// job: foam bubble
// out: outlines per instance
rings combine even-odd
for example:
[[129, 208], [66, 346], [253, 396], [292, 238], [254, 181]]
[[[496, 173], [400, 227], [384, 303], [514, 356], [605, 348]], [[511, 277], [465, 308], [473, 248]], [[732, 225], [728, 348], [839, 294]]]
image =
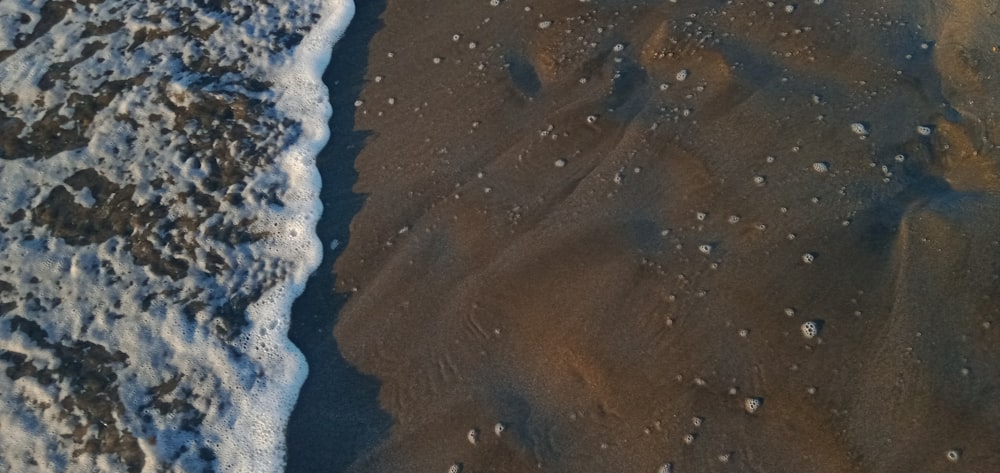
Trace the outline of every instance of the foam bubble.
[[822, 327], [821, 322], [813, 320], [805, 322], [800, 326], [800, 330], [804, 337], [808, 339], [812, 339], [819, 335]]
[[868, 127], [865, 124], [858, 122], [850, 124], [850, 128], [852, 132], [860, 136], [867, 136], [869, 133]]
[[748, 397], [744, 399], [743, 404], [745, 411], [751, 414], [756, 413], [763, 404], [763, 399], [759, 397]]

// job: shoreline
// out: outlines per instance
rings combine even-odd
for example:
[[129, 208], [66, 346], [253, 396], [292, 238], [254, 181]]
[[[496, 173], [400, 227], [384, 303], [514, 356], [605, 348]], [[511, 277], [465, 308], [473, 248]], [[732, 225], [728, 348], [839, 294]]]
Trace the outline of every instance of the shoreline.
[[[287, 447], [285, 437], [260, 428], [261, 415], [247, 415], [256, 411], [269, 413], [273, 424], [284, 426], [288, 421], [309, 368], [304, 356], [286, 335], [293, 305], [323, 257], [323, 245], [314, 231], [321, 209], [320, 197], [321, 179], [315, 164], [316, 155], [327, 145], [329, 134], [327, 124], [331, 111], [328, 107], [314, 108], [315, 101], [326, 99], [328, 90], [321, 80], [329, 62], [328, 52], [342, 36], [352, 17], [354, 6], [352, 0], [340, 0], [326, 5], [321, 18], [301, 39], [301, 43], [283, 65], [275, 71], [274, 83], [277, 93], [276, 110], [300, 119], [301, 133], [290, 147], [284, 148], [275, 161], [276, 168], [287, 178], [288, 191], [279, 212], [263, 213], [257, 217], [279, 229], [269, 246], [286, 260], [303, 263], [287, 278], [286, 284], [273, 288], [246, 308], [247, 317], [255, 326], [277, 328], [277, 330], [260, 329], [249, 332], [257, 337], [247, 336], [248, 354], [266, 361], [271, 351], [281, 346], [280, 362], [268, 367], [273, 378], [267, 383], [249, 389], [245, 392], [235, 391], [231, 400], [238, 415], [228, 427], [216, 431], [213, 424], [205, 429], [221, 438], [235, 437], [243, 447], [236, 458], [220, 457], [220, 470], [241, 472], [257, 469], [277, 469], [282, 467]], [[271, 458], [261, 458], [257, 452], [273, 451]]]
[[[294, 301], [288, 338], [306, 357], [309, 371], [286, 429], [286, 473], [323, 471], [342, 472], [386, 434], [391, 421], [378, 407], [378, 383], [372, 378], [357, 372], [341, 355], [332, 334], [337, 315], [346, 300], [346, 295], [333, 292], [334, 282], [333, 263], [347, 245], [350, 221], [360, 208], [365, 198], [351, 191], [355, 180], [354, 159], [364, 144], [366, 133], [354, 130], [354, 103], [363, 84], [370, 39], [380, 27], [378, 18], [384, 8], [385, 1], [360, 2], [356, 3], [355, 15], [341, 39], [335, 44], [323, 80], [329, 89], [332, 114], [329, 120], [330, 139], [315, 159], [323, 183], [320, 193], [323, 211], [316, 229], [324, 250], [321, 263], [308, 280], [304, 292]], [[334, 239], [340, 243], [333, 251], [329, 250]]]

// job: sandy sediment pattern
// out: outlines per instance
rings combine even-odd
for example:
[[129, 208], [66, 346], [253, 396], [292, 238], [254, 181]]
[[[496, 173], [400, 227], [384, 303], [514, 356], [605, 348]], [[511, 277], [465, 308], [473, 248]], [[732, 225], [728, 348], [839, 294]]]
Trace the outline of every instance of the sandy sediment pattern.
[[[293, 53], [324, 13], [317, 2], [179, 1], [164, 2], [23, 0], [0, 3], [0, 329], [0, 471], [203, 471], [225, 469], [280, 468], [283, 418], [290, 406], [274, 405], [269, 392], [282, 392], [289, 405], [304, 368], [298, 356], [283, 344], [284, 314], [250, 313], [247, 308], [301, 275], [316, 253], [306, 215], [287, 215], [290, 204], [307, 199], [315, 183], [308, 179], [308, 164], [290, 168], [277, 158], [303, 137], [302, 121], [279, 105], [283, 91], [274, 87], [275, 71], [288, 67]], [[253, 398], [262, 398], [259, 413], [246, 409]]]
[[998, 18], [988, 2], [737, 1], [388, 1], [372, 45], [366, 85], [358, 100], [357, 128], [371, 133], [357, 160], [357, 193], [368, 196], [337, 267], [340, 289], [351, 294], [335, 332], [346, 358], [382, 381], [380, 405], [397, 420], [387, 439], [351, 471], [834, 472], [991, 471], [1000, 468], [998, 289], [998, 150]]

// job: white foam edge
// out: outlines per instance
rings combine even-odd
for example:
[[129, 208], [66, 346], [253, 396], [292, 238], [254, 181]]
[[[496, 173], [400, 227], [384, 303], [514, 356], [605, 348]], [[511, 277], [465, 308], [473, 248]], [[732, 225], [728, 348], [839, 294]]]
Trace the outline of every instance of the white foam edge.
[[[267, 380], [244, 392], [237, 390], [233, 393], [233, 411], [237, 416], [229, 425], [205, 425], [204, 429], [223, 441], [217, 451], [219, 471], [232, 472], [283, 471], [285, 463], [285, 432], [288, 421], [308, 372], [308, 366], [302, 353], [287, 337], [292, 304], [304, 290], [306, 282], [322, 261], [323, 248], [315, 229], [323, 209], [319, 196], [321, 181], [315, 159], [331, 137], [328, 122], [332, 114], [328, 89], [322, 81], [322, 76], [331, 59], [333, 45], [341, 38], [354, 14], [355, 6], [352, 0], [327, 0], [322, 3], [322, 16], [296, 48], [290, 61], [280, 66], [273, 77], [278, 110], [299, 120], [303, 131], [297, 141], [276, 158], [278, 171], [286, 173], [288, 189], [282, 212], [274, 216], [280, 230], [268, 245], [289, 260], [302, 262], [283, 284], [271, 289], [246, 309], [253, 328], [243, 345], [254, 359], [269, 358]], [[277, 347], [282, 353], [262, 353], [258, 347]], [[258, 327], [270, 328], [262, 331]]]

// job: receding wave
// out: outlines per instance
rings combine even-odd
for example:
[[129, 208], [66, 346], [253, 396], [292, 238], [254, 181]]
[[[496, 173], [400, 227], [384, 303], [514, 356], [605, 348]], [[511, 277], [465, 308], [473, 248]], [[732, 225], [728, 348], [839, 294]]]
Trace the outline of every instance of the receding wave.
[[279, 2], [177, 0], [169, 2], [20, 0], [0, 3], [0, 368], [0, 471], [277, 471], [284, 460], [284, 426], [307, 370], [303, 357], [286, 339], [289, 307], [322, 255], [314, 227], [320, 212], [315, 155], [327, 139], [327, 90], [320, 80], [331, 47], [354, 13], [351, 0]]

